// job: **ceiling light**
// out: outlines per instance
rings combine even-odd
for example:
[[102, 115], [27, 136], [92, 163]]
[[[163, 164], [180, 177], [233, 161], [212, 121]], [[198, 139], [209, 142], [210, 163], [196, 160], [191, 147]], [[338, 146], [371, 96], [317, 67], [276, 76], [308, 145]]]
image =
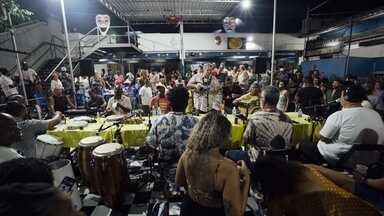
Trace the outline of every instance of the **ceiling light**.
[[245, 9], [249, 9], [251, 6], [251, 0], [243, 0], [241, 3], [242, 8]]

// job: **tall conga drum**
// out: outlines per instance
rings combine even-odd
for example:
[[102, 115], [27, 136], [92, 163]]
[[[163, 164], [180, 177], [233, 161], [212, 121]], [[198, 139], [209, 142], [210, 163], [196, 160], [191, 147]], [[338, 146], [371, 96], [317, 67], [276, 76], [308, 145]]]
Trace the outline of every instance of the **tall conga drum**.
[[125, 191], [128, 180], [126, 161], [123, 154], [123, 146], [117, 143], [109, 143], [98, 146], [94, 149], [93, 154], [95, 165], [96, 184], [98, 193], [100, 194], [104, 201], [107, 206], [113, 208], [119, 208], [123, 200], [123, 192]]
[[104, 143], [104, 139], [102, 137], [98, 136], [90, 136], [92, 137], [87, 137], [80, 140], [78, 154], [79, 168], [81, 175], [83, 178], [85, 183], [88, 185], [91, 192], [96, 192], [95, 171], [94, 163], [92, 155], [93, 150], [98, 146]]

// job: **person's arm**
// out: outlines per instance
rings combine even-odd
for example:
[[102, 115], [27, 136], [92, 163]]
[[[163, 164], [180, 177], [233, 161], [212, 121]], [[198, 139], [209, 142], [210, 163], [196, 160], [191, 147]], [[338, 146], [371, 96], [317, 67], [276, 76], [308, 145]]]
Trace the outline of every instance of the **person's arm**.
[[366, 184], [372, 187], [380, 190], [384, 190], [384, 178], [381, 178], [377, 179], [368, 179], [366, 180]]
[[287, 100], [286, 99], [286, 103], [284, 107], [284, 112], [287, 112], [289, 105], [290, 102], [289, 93], [286, 89], [284, 93], [284, 94]]
[[253, 145], [257, 144], [256, 143], [257, 134], [256, 133], [256, 127], [252, 121], [251, 119], [250, 121], [248, 121], [247, 125], [244, 132], [243, 137], [244, 144]]
[[189, 81], [187, 85], [187, 88], [191, 90], [193, 89], [197, 89], [198, 87], [198, 82], [197, 84], [196, 79], [194, 75]]
[[320, 140], [328, 144], [332, 142], [334, 139], [336, 135], [339, 131], [341, 126], [340, 127], [340, 123], [341, 119], [339, 117], [339, 113], [335, 113], [328, 117], [323, 127], [320, 132]]
[[54, 117], [48, 120], [48, 129], [50, 130], [54, 129], [54, 125], [55, 126], [61, 122], [63, 116], [61, 112], [55, 112], [55, 113]]
[[55, 113], [55, 107], [54, 109], [55, 105], [55, 102], [53, 96], [49, 96], [48, 99], [48, 109], [50, 113]]
[[111, 112], [112, 111], [113, 99], [114, 98], [110, 98], [107, 104], [106, 110], [107, 112]]
[[185, 187], [187, 186], [186, 175], [185, 177], [184, 163], [185, 153], [183, 153], [178, 162], [178, 163], [176, 171], [175, 182], [178, 187]]
[[244, 214], [245, 208], [247, 203], [249, 188], [249, 175], [244, 175], [243, 182], [241, 184], [241, 172], [235, 165], [231, 165], [222, 170], [222, 175], [225, 175], [224, 179], [223, 192], [223, 203], [226, 216], [240, 216]]
[[70, 107], [74, 109], [75, 108], [76, 108], [72, 100], [72, 97], [68, 95], [65, 95], [66, 100]]
[[130, 112], [131, 108], [132, 109], [131, 105], [130, 100], [127, 96], [121, 103], [119, 102], [118, 101], [117, 106], [125, 112]]

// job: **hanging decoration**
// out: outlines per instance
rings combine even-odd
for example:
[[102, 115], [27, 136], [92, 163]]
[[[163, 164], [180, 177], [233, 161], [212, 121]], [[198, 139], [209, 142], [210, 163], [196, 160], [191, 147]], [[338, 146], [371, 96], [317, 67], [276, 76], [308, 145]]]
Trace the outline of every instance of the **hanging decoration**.
[[225, 31], [226, 32], [228, 33], [235, 32], [236, 28], [236, 17], [231, 16], [229, 17], [225, 17], [223, 20], [223, 27]]
[[215, 36], [214, 40], [216, 45], [219, 46], [221, 45], [222, 41], [222, 40], [221, 36], [217, 35], [218, 36]]
[[102, 36], [106, 36], [109, 30], [110, 26], [111, 20], [109, 15], [102, 15], [100, 14], [96, 16], [96, 23], [98, 31], [99, 31]]

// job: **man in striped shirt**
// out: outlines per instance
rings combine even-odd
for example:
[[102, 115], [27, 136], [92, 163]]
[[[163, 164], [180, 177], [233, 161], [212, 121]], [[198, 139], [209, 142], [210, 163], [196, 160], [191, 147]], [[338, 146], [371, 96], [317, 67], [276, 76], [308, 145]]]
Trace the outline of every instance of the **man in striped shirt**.
[[290, 143], [293, 129], [290, 119], [285, 114], [281, 112], [276, 108], [279, 98], [279, 91], [276, 87], [270, 86], [266, 86], [263, 90], [260, 96], [261, 111], [253, 113], [250, 117], [245, 131], [243, 136], [244, 138], [244, 143], [250, 145], [248, 153], [250, 157], [251, 163], [257, 159], [258, 153], [260, 150], [264, 150], [283, 149], [290, 147]]

